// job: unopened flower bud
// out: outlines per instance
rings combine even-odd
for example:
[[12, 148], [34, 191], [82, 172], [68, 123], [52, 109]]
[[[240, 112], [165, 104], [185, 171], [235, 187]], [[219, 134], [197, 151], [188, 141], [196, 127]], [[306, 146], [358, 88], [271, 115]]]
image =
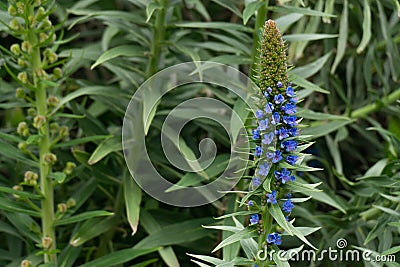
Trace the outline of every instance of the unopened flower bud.
[[42, 23], [41, 28], [45, 29], [49, 29], [52, 25], [52, 24], [48, 17], [46, 17]]
[[69, 128], [66, 126], [62, 126], [61, 128], [60, 126], [59, 134], [62, 138], [70, 136], [69, 135]]
[[21, 50], [25, 52], [30, 53], [32, 52], [32, 44], [28, 41], [23, 41], [21, 44]]
[[65, 175], [70, 175], [76, 167], [76, 164], [73, 162], [67, 162], [65, 167], [63, 171], [63, 173], [67, 174]]
[[43, 154], [43, 158], [46, 163], [50, 165], [53, 165], [57, 160], [57, 158], [55, 154], [52, 153], [48, 153], [44, 155]]
[[33, 266], [31, 261], [25, 259], [25, 261], [24, 259], [21, 263], [21, 267], [32, 267]]
[[12, 5], [11, 4], [8, 8], [8, 11], [9, 15], [14, 16], [18, 15], [17, 14], [17, 9]]
[[[14, 190], [19, 191], [23, 191], [23, 187], [20, 185], [15, 185], [11, 188]], [[16, 194], [13, 194], [13, 197], [17, 199], [21, 197], [20, 196]]]
[[22, 136], [27, 137], [25, 136], [29, 136], [29, 130], [27, 125], [26, 122], [20, 122], [18, 125], [17, 129], [17, 133]]
[[26, 142], [20, 142], [18, 145], [18, 149], [22, 151], [24, 153], [28, 152], [27, 151], [28, 145]]
[[60, 213], [64, 213], [66, 212], [68, 208], [66, 204], [65, 203], [61, 203], [57, 205], [57, 208]]
[[27, 95], [25, 95], [25, 91], [21, 88], [17, 88], [16, 91], [16, 95], [15, 93], [16, 98], [23, 98]]
[[17, 2], [16, 6], [17, 8], [17, 13], [19, 14], [23, 14], [25, 11], [25, 4], [22, 2]]
[[27, 67], [27, 61], [24, 60], [20, 58], [18, 58], [18, 62], [17, 62], [20, 67]]
[[35, 70], [35, 75], [40, 78], [42, 78], [47, 77], [47, 73], [41, 68], [39, 68]]
[[37, 113], [36, 114], [36, 109], [34, 108], [30, 108], [27, 110], [27, 114], [32, 117], [35, 117]]
[[58, 132], [60, 127], [59, 124], [54, 122], [55, 123], [51, 123], [50, 126], [50, 130], [53, 135], [57, 133]]
[[53, 241], [52, 238], [48, 237], [43, 237], [42, 240], [42, 247], [45, 249], [49, 249], [51, 246]]
[[19, 30], [20, 26], [20, 25], [17, 19], [15, 18], [11, 20], [9, 26], [11, 29], [16, 31]]
[[37, 22], [34, 16], [29, 16], [28, 19], [29, 23], [29, 27], [32, 28], [34, 28], [35, 27]]
[[36, 19], [37, 21], [41, 21], [45, 16], [45, 12], [46, 13], [44, 8], [43, 7], [39, 7], [36, 13]]
[[72, 198], [71, 198], [67, 200], [67, 206], [68, 208], [72, 208], [72, 207], [76, 206], [76, 200]]
[[40, 0], [34, 0], [33, 4], [35, 8], [36, 7], [37, 7], [41, 5], [42, 3], [42, 1]]
[[45, 42], [48, 38], [48, 35], [42, 32], [40, 33], [39, 34], [39, 42], [41, 43]]
[[18, 44], [13, 44], [12, 46], [11, 44], [10, 50], [13, 54], [17, 56], [19, 55], [21, 51], [20, 49], [20, 45]]
[[48, 96], [47, 102], [50, 107], [54, 107], [58, 105], [59, 101], [59, 99], [58, 98], [54, 96], [50, 96], [49, 98]]
[[53, 63], [57, 61], [58, 59], [58, 58], [57, 54], [52, 51], [53, 50], [47, 49], [43, 52], [43, 54], [47, 59], [50, 62], [48, 63]]
[[18, 72], [17, 78], [22, 82], [20, 83], [27, 84], [28, 82], [28, 76], [26, 72], [21, 72], [19, 74]]
[[46, 120], [46, 117], [44, 116], [39, 115], [34, 118], [33, 126], [38, 129], [43, 128], [41, 127], [45, 124]]
[[62, 77], [63, 73], [62, 69], [57, 67], [57, 68], [54, 69], [53, 72], [55, 78], [58, 79]]
[[31, 186], [33, 186], [37, 184], [38, 176], [38, 174], [31, 171], [26, 171], [24, 175], [24, 182]]

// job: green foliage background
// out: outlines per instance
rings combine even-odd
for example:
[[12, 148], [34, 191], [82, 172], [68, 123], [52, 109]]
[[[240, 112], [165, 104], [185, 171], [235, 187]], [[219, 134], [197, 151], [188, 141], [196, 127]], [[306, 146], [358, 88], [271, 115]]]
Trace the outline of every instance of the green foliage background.
[[[61, 44], [58, 57], [70, 60], [64, 66], [64, 73], [71, 73], [61, 89], [67, 113], [77, 115], [61, 119], [70, 129], [70, 138], [55, 148], [60, 162], [74, 161], [78, 166], [64, 183], [56, 187], [55, 204], [74, 198], [78, 204], [65, 215], [65, 219], [90, 211], [105, 210], [115, 214], [100, 217], [93, 215], [57, 226], [57, 236], [60, 266], [194, 266], [188, 253], [209, 255], [215, 246], [230, 234], [201, 228], [211, 224], [234, 225], [231, 219], [216, 221], [213, 217], [241, 210], [235, 202], [241, 198], [231, 193], [211, 205], [194, 208], [178, 208], [165, 205], [144, 194], [131, 179], [123, 158], [121, 143], [121, 125], [125, 110], [131, 96], [142, 82], [159, 70], [178, 63], [197, 60], [209, 60], [231, 65], [250, 75], [252, 65], [257, 59], [259, 29], [267, 18], [275, 19], [289, 46], [290, 76], [302, 88], [300, 95], [306, 97], [300, 113], [308, 127], [302, 133], [312, 135], [316, 143], [307, 151], [314, 156], [307, 158], [310, 166], [323, 168], [323, 171], [304, 174], [301, 179], [314, 183], [322, 182], [323, 192], [305, 193], [313, 197], [310, 201], [295, 206], [294, 215], [297, 225], [322, 228], [308, 237], [318, 249], [335, 246], [337, 239], [344, 238], [353, 246], [378, 253], [396, 254], [400, 259], [400, 160], [400, 112], [399, 108], [400, 90], [400, 4], [395, 0], [305, 0], [257, 1], [199, 0], [87, 0], [73, 1], [59, 0], [52, 20], [68, 42]], [[35, 244], [40, 243], [40, 223], [27, 204], [15, 200], [8, 189], [22, 181], [24, 172], [30, 168], [28, 157], [17, 149], [16, 127], [23, 118], [30, 118], [26, 112], [27, 103], [15, 98], [16, 85], [3, 66], [10, 58], [2, 49], [0, 76], [0, 241], [0, 266], [19, 266], [22, 260], [28, 258], [35, 264], [40, 264], [42, 259]], [[160, 128], [166, 113], [183, 100], [199, 96], [212, 96], [237, 109], [237, 98], [222, 89], [202, 84], [185, 86], [168, 95], [159, 105], [147, 138], [149, 153], [160, 172], [173, 181], [184, 184], [191, 178], [173, 168], [160, 153]], [[217, 143], [221, 162], [229, 152], [229, 141], [224, 131], [205, 120], [196, 120], [182, 131], [182, 137], [195, 154], [201, 136], [212, 137]], [[228, 263], [243, 254], [238, 243], [224, 247], [213, 255]], [[16, 40], [6, 33], [6, 27], [1, 25], [1, 45], [7, 50]], [[344, 263], [325, 262], [296, 263], [292, 266], [350, 266]], [[8, 24], [10, 19], [5, 1], [1, 1], [0, 19]], [[283, 248], [299, 246], [300, 241], [285, 236]], [[377, 263], [358, 262], [351, 266], [383, 266]], [[222, 172], [215, 168], [211, 177], [216, 177]], [[247, 188], [244, 181], [238, 188]], [[400, 266], [397, 262], [386, 266]], [[239, 218], [243, 224], [247, 218]]]

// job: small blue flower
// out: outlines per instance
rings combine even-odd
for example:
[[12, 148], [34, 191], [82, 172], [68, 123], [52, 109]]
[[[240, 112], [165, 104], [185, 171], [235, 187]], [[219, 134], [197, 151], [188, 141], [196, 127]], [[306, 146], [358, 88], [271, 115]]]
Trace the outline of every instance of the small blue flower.
[[271, 244], [281, 245], [282, 241], [281, 243], [281, 236], [277, 233], [271, 233], [273, 234], [268, 234], [268, 235], [266, 239], [267, 243], [273, 243]]
[[262, 163], [264, 164], [259, 165], [259, 169], [258, 173], [263, 176], [266, 176], [268, 174], [269, 170], [269, 165], [266, 163]]
[[291, 198], [292, 196], [291, 192], [290, 194], [289, 192], [286, 196], [287, 198]]
[[270, 97], [269, 96], [268, 92], [264, 92], [265, 99], [266, 98]]
[[276, 196], [276, 192], [274, 189], [271, 193], [267, 193], [266, 195], [267, 199], [267, 203], [275, 204], [277, 203]]
[[284, 211], [287, 213], [290, 213], [294, 207], [294, 206], [293, 202], [289, 199], [287, 199], [284, 203], [282, 209]]
[[275, 95], [274, 98], [274, 102], [277, 104], [281, 104], [284, 100], [284, 98], [282, 94], [277, 94], [279, 95]]
[[254, 204], [255, 203], [251, 200], [248, 201], [248, 206], [253, 206]]
[[290, 136], [294, 137], [298, 135], [298, 131], [297, 128], [289, 128], [288, 131], [290, 135]]
[[251, 225], [258, 224], [259, 220], [259, 215], [257, 214], [253, 214], [255, 215], [252, 215], [250, 219], [250, 223]]
[[279, 123], [280, 121], [280, 116], [278, 112], [274, 112], [271, 120], [271, 124], [274, 124], [275, 125]]
[[264, 114], [262, 110], [257, 110], [255, 114], [255, 116], [258, 120], [259, 119], [263, 118]]
[[280, 108], [287, 114], [291, 115], [295, 114], [297, 110], [296, 109], [296, 105], [291, 103], [289, 103], [285, 105]]
[[274, 171], [274, 174], [277, 180], [282, 180], [280, 181], [284, 184], [289, 181], [294, 181], [295, 179], [295, 177], [293, 176], [291, 176], [291, 172], [285, 168], [283, 168], [280, 172], [278, 171]]
[[272, 159], [272, 163], [276, 163], [280, 161], [282, 158], [282, 154], [280, 150], [276, 150], [275, 152], [269, 152], [267, 153], [267, 157], [270, 159]]
[[267, 129], [268, 127], [268, 120], [266, 119], [264, 120], [260, 120], [259, 123], [259, 130], [263, 131]]
[[287, 87], [286, 91], [286, 95], [289, 97], [294, 97], [295, 95], [294, 89], [290, 86], [288, 87]]
[[263, 151], [262, 147], [258, 146], [256, 146], [254, 154], [254, 156], [259, 157], [262, 155]]
[[283, 86], [282, 82], [279, 81], [277, 84], [277, 87], [280, 88]]
[[298, 101], [299, 100], [295, 97], [291, 98], [288, 100], [293, 103], [297, 103]]
[[252, 130], [253, 140], [260, 139], [261, 135], [260, 137], [260, 130], [258, 129], [254, 129]]
[[272, 93], [272, 88], [270, 87], [268, 87], [267, 90], [268, 93]]
[[265, 109], [266, 113], [268, 114], [272, 113], [273, 109], [274, 111], [274, 106], [273, 104], [269, 102], [269, 103], [266, 104]]
[[281, 148], [285, 148], [287, 152], [289, 152], [293, 151], [297, 149], [297, 141], [293, 140], [286, 140], [281, 143]]
[[286, 158], [286, 162], [287, 162], [291, 165], [295, 165], [296, 162], [298, 158], [298, 156], [294, 155], [288, 155]]
[[280, 127], [280, 129], [276, 131], [278, 136], [278, 139], [281, 140], [289, 137], [288, 130], [286, 130], [286, 129], [282, 127], [281, 129]]
[[272, 133], [266, 134], [264, 134], [264, 137], [262, 141], [263, 144], [267, 144], [267, 145], [271, 144], [274, 138], [274, 133], [270, 132]]
[[252, 183], [253, 187], [257, 187], [261, 184], [261, 180], [258, 178], [256, 177], [252, 179]]
[[296, 126], [297, 124], [297, 117], [295, 116], [283, 116], [283, 122], [288, 125], [292, 127]]

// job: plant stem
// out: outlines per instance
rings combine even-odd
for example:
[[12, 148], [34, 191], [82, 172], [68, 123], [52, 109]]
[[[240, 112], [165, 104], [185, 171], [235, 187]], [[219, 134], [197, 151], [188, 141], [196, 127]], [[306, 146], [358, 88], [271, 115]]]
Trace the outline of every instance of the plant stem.
[[398, 89], [387, 96], [382, 98], [379, 102], [373, 103], [360, 108], [355, 110], [351, 113], [351, 118], [360, 118], [364, 117], [373, 112], [378, 110], [383, 107], [385, 107], [400, 99], [400, 88]]
[[165, 16], [167, 5], [167, 0], [160, 0], [161, 8], [157, 12], [155, 23], [153, 29], [153, 40], [150, 53], [150, 60], [147, 66], [146, 75], [147, 78], [151, 76], [157, 72], [159, 63], [160, 55], [160, 50], [165, 37]]
[[258, 70], [259, 64], [259, 57], [258, 59], [260, 44], [260, 30], [263, 26], [265, 22], [267, 13], [267, 9], [269, 2], [269, 0], [265, 0], [265, 4], [259, 8], [257, 12], [253, 35], [252, 59], [252, 64], [250, 72], [250, 78], [254, 78], [256, 73], [258, 73], [257, 68]]
[[[44, 197], [41, 202], [42, 232], [43, 237], [48, 237], [52, 239], [52, 243], [48, 250], [51, 251], [56, 249], [56, 241], [55, 230], [53, 226], [54, 214], [54, 191], [51, 179], [47, 176], [51, 173], [51, 165], [45, 162], [44, 157], [45, 155], [50, 153], [50, 140], [48, 119], [46, 118], [48, 109], [47, 104], [47, 95], [46, 88], [40, 81], [36, 74], [41, 72], [42, 68], [41, 55], [40, 48], [36, 46], [38, 39], [33, 29], [30, 29], [28, 33], [28, 41], [32, 44], [33, 48], [31, 56], [32, 56], [32, 76], [34, 77], [35, 97], [37, 113], [38, 116], [44, 116], [46, 119], [43, 126], [40, 130], [40, 137], [38, 145], [39, 151], [40, 186], [41, 192]], [[44, 253], [44, 263], [51, 262], [56, 263], [57, 259], [54, 253], [50, 255]], [[33, 6], [29, 12], [33, 15]]]

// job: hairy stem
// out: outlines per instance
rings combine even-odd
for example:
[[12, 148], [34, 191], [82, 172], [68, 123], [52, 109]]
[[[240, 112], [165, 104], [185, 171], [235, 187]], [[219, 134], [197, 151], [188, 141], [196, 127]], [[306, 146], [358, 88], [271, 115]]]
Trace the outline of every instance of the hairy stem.
[[[49, 133], [49, 126], [47, 118], [40, 130], [40, 137], [38, 145], [39, 151], [40, 186], [41, 192], [44, 197], [41, 203], [42, 231], [43, 237], [51, 238], [52, 241], [49, 251], [56, 249], [56, 241], [55, 230], [53, 226], [54, 214], [54, 191], [51, 179], [48, 177], [51, 171], [51, 165], [46, 162], [44, 158], [46, 154], [50, 154], [50, 145], [51, 143]], [[38, 39], [36, 34], [33, 29], [30, 29], [27, 36], [29, 41], [33, 46], [32, 54], [32, 75], [34, 78], [35, 96], [37, 115], [40, 116], [46, 117], [48, 108], [47, 105], [47, 95], [46, 88], [40, 81], [37, 74], [41, 72], [42, 66], [40, 48], [36, 46]], [[57, 260], [55, 252], [50, 255], [44, 253], [44, 259], [45, 263], [50, 262], [56, 263]], [[29, 12], [34, 15], [33, 6]]]
[[151, 76], [157, 72], [159, 63], [161, 48], [163, 42], [165, 37], [165, 16], [167, 5], [167, 0], [160, 0], [161, 4], [161, 8], [157, 12], [155, 23], [153, 29], [153, 36], [151, 49], [150, 54], [150, 60], [147, 66], [146, 74], [147, 78]]
[[366, 116], [371, 113], [376, 111], [383, 107], [385, 107], [391, 104], [400, 99], [400, 88], [398, 89], [387, 96], [382, 98], [379, 102], [373, 103], [360, 108], [355, 110], [351, 113], [351, 118], [361, 118]]

